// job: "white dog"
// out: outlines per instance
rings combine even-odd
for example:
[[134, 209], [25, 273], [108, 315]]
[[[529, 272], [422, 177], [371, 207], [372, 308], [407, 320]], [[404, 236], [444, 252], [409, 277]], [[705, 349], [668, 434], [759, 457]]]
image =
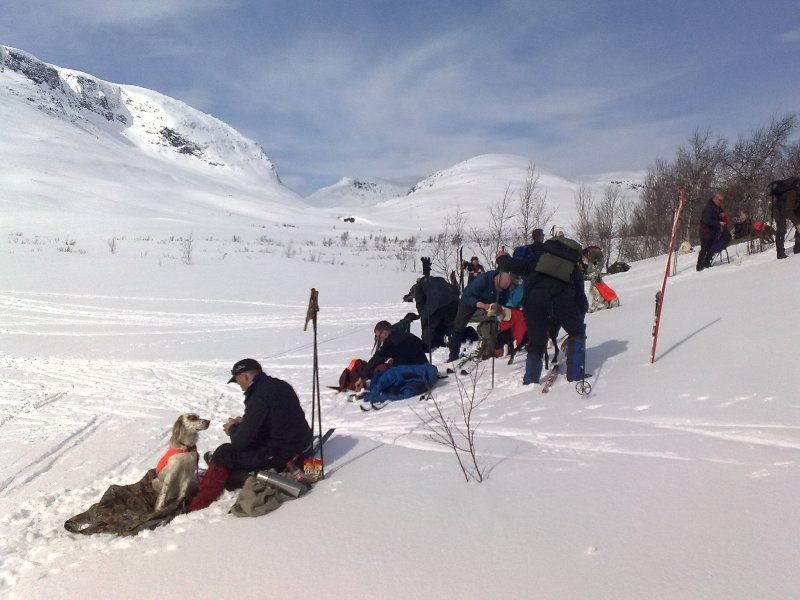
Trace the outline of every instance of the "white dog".
[[158, 493], [155, 511], [159, 511], [172, 502], [176, 500], [181, 503], [187, 500], [196, 491], [198, 483], [197, 476], [198, 456], [196, 445], [200, 431], [205, 430], [209, 427], [210, 421], [192, 413], [185, 413], [180, 415], [174, 424], [168, 450], [161, 458], [156, 468], [157, 476], [152, 482], [153, 487]]

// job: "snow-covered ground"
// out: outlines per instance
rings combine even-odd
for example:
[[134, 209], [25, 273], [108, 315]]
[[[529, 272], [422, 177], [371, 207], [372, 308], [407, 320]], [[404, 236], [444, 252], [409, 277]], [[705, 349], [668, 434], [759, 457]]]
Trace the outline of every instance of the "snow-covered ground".
[[[368, 414], [327, 388], [322, 391], [323, 426], [337, 428], [325, 451], [328, 477], [307, 496], [265, 517], [241, 520], [226, 514], [236, 495], [228, 493], [207, 510], [178, 517], [167, 526], [126, 539], [69, 535], [62, 522], [96, 502], [110, 484], [136, 482], [163, 454], [176, 415], [191, 410], [214, 422], [200, 437], [201, 452], [224, 441], [221, 423], [242, 411], [239, 390], [225, 384], [232, 362], [247, 355], [259, 359], [270, 373], [292, 382], [310, 413], [313, 334], [302, 330], [311, 287], [320, 290], [319, 357], [322, 386], [333, 384], [352, 357], [367, 357], [376, 320], [400, 318], [413, 307], [400, 301], [419, 273], [419, 257], [432, 253], [425, 242], [457, 208], [477, 227], [509, 185], [520, 186], [529, 162], [524, 158], [485, 154], [433, 175], [408, 196], [332, 209], [312, 208], [283, 186], [255, 145], [203, 116], [146, 90], [134, 95], [142, 102], [113, 107], [136, 118], [140, 134], [92, 115], [64, 88], [34, 85], [7, 66], [0, 74], [0, 155], [0, 441], [0, 597], [13, 599], [298, 597], [353, 598], [540, 598], [609, 600], [796, 599], [799, 577], [800, 405], [797, 393], [795, 319], [798, 257], [776, 262], [773, 252], [750, 256], [732, 249], [731, 262], [697, 274], [693, 257], [682, 257], [667, 290], [657, 361], [649, 364], [654, 297], [663, 277], [665, 257], [636, 263], [630, 272], [606, 278], [621, 298], [622, 307], [588, 315], [588, 365], [594, 388], [587, 398], [561, 379], [548, 396], [521, 384], [523, 359], [512, 365], [497, 360], [493, 389], [489, 364], [478, 382], [477, 456], [486, 481], [466, 483], [451, 452], [431, 440], [424, 426], [427, 404], [414, 398]], [[203, 147], [226, 167], [146, 145], [162, 119]], [[550, 206], [559, 208], [554, 225], [568, 225], [574, 183], [543, 173]], [[435, 398], [455, 415], [459, 389], [452, 376], [435, 389]], [[114, 101], [115, 87], [95, 86], [64, 70], [72, 92], [100, 90]]]
[[[257, 231], [243, 232], [240, 243], [252, 249], [237, 252], [229, 241], [198, 242], [193, 265], [165, 257], [171, 244], [157, 239], [121, 242], [114, 255], [99, 241], [84, 252], [60, 252], [56, 243], [26, 244], [5, 230], [0, 243], [2, 274], [0, 321], [0, 593], [10, 598], [162, 598], [188, 594], [198, 598], [324, 595], [361, 598], [655, 598], [795, 598], [797, 589], [798, 455], [800, 451], [800, 404], [797, 400], [793, 324], [796, 258], [777, 262], [771, 253], [749, 256], [732, 251], [732, 262], [697, 274], [691, 257], [682, 257], [668, 288], [656, 364], [649, 364], [654, 293], [663, 274], [664, 258], [635, 264], [630, 272], [607, 278], [623, 300], [620, 308], [588, 315], [588, 370], [594, 373], [592, 395], [582, 398], [562, 379], [548, 396], [520, 383], [523, 365], [497, 361], [494, 390], [489, 369], [482, 375], [477, 447], [486, 482], [466, 484], [451, 453], [431, 441], [422, 424], [426, 407], [416, 397], [367, 414], [332, 391], [322, 392], [324, 426], [338, 428], [326, 451], [328, 477], [310, 495], [260, 519], [238, 519], [226, 513], [236, 497], [230, 492], [208, 510], [176, 518], [169, 526], [128, 539], [74, 536], [63, 529], [63, 521], [94, 503], [110, 484], [135, 482], [161, 456], [177, 413], [193, 410], [215, 422], [200, 440], [201, 451], [223, 442], [222, 421], [241, 412], [241, 393], [225, 383], [230, 364], [244, 356], [256, 356], [271, 374], [290, 380], [310, 411], [313, 336], [302, 329], [310, 287], [320, 289], [319, 349], [322, 384], [333, 384], [351, 357], [368, 355], [375, 320], [401, 317], [411, 306], [399, 301], [415, 277], [394, 262], [363, 267], [353, 248], [341, 248], [335, 265], [254, 250]], [[453, 411], [458, 389], [451, 376], [436, 389], [437, 398]]]

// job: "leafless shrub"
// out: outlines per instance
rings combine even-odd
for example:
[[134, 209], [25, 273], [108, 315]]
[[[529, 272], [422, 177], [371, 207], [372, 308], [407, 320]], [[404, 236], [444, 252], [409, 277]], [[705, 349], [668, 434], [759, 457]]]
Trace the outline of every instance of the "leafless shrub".
[[187, 265], [191, 265], [193, 260], [193, 254], [195, 243], [193, 238], [193, 234], [189, 234], [188, 238], [183, 239], [181, 247], [181, 261]]
[[458, 270], [458, 249], [464, 241], [464, 229], [466, 225], [466, 213], [459, 210], [446, 218], [443, 227], [443, 231], [439, 233], [433, 241], [432, 264], [434, 270], [447, 278], [450, 272]]
[[488, 396], [488, 392], [482, 396], [478, 396], [477, 384], [483, 372], [483, 366], [479, 365], [464, 379], [455, 374], [459, 395], [456, 404], [460, 413], [458, 418], [451, 417], [440, 399], [432, 394], [427, 406], [425, 414], [416, 413], [425, 427], [430, 433], [431, 440], [452, 450], [466, 482], [471, 480], [482, 482], [485, 478], [484, 468], [478, 463], [475, 437], [479, 424], [474, 421], [474, 413]]

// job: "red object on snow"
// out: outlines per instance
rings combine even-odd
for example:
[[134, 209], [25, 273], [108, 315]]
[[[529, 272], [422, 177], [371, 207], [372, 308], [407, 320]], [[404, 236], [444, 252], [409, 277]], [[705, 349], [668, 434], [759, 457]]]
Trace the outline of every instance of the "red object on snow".
[[603, 297], [604, 301], [609, 302], [617, 298], [616, 294], [612, 288], [606, 284], [602, 282], [596, 282], [595, 287], [602, 297]]

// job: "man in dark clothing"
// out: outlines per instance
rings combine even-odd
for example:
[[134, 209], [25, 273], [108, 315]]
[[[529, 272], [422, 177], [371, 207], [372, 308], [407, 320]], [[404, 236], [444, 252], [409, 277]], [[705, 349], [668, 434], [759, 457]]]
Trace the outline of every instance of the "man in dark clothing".
[[450, 337], [448, 362], [458, 360], [461, 345], [464, 340], [469, 321], [478, 309], [488, 309], [492, 303], [496, 302], [500, 293], [508, 290], [513, 282], [511, 274], [497, 270], [491, 270], [479, 276], [465, 288], [459, 303], [453, 326], [453, 332]]
[[542, 229], [538, 228], [532, 231], [532, 243], [530, 244], [520, 246], [515, 248], [512, 255], [513, 259], [524, 259], [529, 258], [535, 255], [539, 255], [544, 252], [544, 241], [545, 237]]
[[795, 229], [793, 251], [794, 255], [800, 253], [800, 197], [800, 178], [793, 177], [771, 183], [772, 205], [772, 217], [776, 222], [775, 239], [777, 259], [787, 259], [784, 242], [786, 235], [786, 219], [790, 220]]
[[308, 448], [313, 436], [295, 391], [288, 382], [266, 375], [258, 362], [248, 357], [234, 364], [228, 383], [237, 382], [244, 393], [244, 416], [229, 419], [223, 427], [231, 442], [220, 445], [211, 455], [206, 475], [201, 479], [197, 494], [190, 504], [189, 512], [204, 508], [213, 502], [223, 490], [232, 470], [254, 471], [272, 468], [279, 472], [284, 470], [287, 462]]
[[700, 248], [697, 261], [696, 270], [700, 271], [711, 266], [711, 262], [713, 255], [710, 251], [711, 246], [721, 234], [725, 226], [723, 219], [722, 201], [724, 200], [723, 194], [719, 192], [715, 192], [704, 207], [702, 212], [699, 226], [700, 244]]
[[[567, 274], [560, 278], [537, 270], [537, 265], [541, 257], [550, 251], [525, 259], [514, 259], [505, 252], [499, 252], [497, 259], [499, 267], [524, 277], [524, 311], [528, 332], [528, 355], [523, 384], [539, 383], [550, 330], [561, 326], [569, 336], [567, 346], [567, 381], [575, 381], [585, 378], [585, 342], [586, 334], [584, 318], [588, 308], [588, 301], [584, 289], [584, 281], [582, 271], [578, 264], [580, 257], [580, 245], [576, 243], [574, 260], [564, 258]], [[561, 252], [560, 247], [552, 246], [553, 252]], [[558, 243], [552, 240], [545, 243], [550, 245]], [[568, 262], [572, 262], [572, 268], [570, 273]]]
[[360, 377], [355, 383], [356, 390], [364, 389], [367, 379], [372, 379], [380, 367], [390, 361], [390, 366], [428, 364], [425, 347], [421, 339], [409, 332], [398, 331], [387, 321], [379, 321], [375, 327], [374, 332], [378, 349], [367, 363], [360, 370]]

